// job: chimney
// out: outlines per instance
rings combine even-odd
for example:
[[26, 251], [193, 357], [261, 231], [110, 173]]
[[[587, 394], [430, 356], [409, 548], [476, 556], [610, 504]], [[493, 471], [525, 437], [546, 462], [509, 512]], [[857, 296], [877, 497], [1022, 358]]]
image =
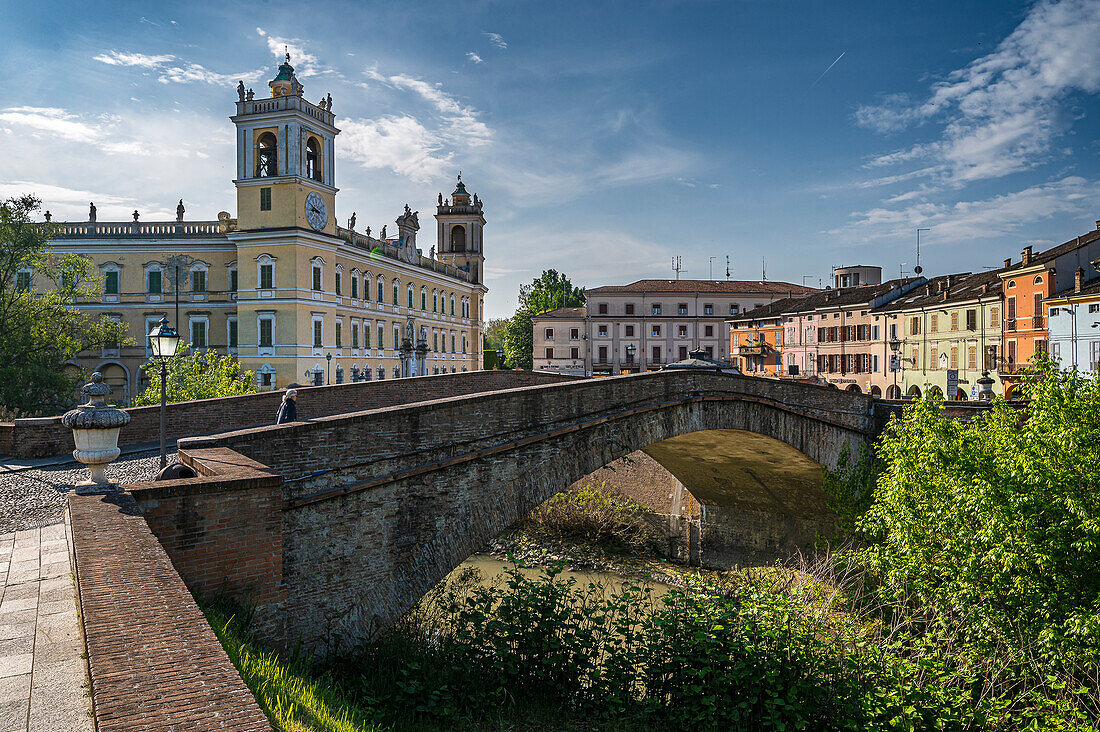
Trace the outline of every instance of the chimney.
[[1025, 267], [1030, 263], [1032, 254], [1032, 246], [1029, 245], [1023, 249], [1022, 254], [1022, 263]]
[[947, 301], [949, 297], [949, 293], [948, 289], [944, 289], [943, 294], [943, 301]]
[[1082, 267], [1078, 267], [1075, 271], [1074, 276], [1074, 290], [1075, 294], [1080, 294], [1084, 283], [1084, 270]]
[[930, 283], [925, 285], [925, 296], [930, 296], [932, 293], [932, 286]]
[[983, 295], [988, 293], [989, 287], [989, 283], [983, 283], [981, 287], [981, 294]]
[[1004, 261], [1004, 268], [1008, 269], [1011, 265], [1011, 258], [1006, 258]]
[[1097, 220], [1096, 222], [1096, 226], [1097, 230], [1100, 230], [1100, 220]]

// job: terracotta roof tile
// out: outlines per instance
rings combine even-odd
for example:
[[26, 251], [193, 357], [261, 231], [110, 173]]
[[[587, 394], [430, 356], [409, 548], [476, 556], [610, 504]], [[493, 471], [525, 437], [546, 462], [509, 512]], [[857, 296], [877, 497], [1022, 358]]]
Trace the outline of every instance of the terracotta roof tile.
[[763, 294], [788, 296], [819, 292], [816, 288], [780, 281], [770, 282], [736, 280], [724, 281], [643, 279], [627, 285], [616, 285], [599, 287], [586, 290], [586, 296], [601, 295], [644, 293], [675, 294], [719, 294], [740, 295]]

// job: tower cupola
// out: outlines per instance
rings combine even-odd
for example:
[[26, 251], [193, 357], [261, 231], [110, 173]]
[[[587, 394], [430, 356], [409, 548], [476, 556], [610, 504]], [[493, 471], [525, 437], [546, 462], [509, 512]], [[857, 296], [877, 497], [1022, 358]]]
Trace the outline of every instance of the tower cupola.
[[462, 182], [461, 173], [459, 173], [456, 187], [452, 194], [452, 201], [454, 206], [469, 206], [471, 202], [471, 198], [465, 187], [464, 183]]
[[290, 55], [288, 51], [285, 57], [285, 61], [279, 67], [279, 73], [269, 84], [272, 91], [272, 97], [287, 96], [300, 96], [303, 90], [303, 86], [298, 81], [294, 73], [294, 69], [290, 62]]

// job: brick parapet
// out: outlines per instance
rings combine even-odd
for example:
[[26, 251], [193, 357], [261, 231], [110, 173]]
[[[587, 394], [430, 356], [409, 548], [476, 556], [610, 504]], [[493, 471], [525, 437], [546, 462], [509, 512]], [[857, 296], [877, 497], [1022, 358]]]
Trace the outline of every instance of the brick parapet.
[[198, 477], [134, 484], [126, 487], [150, 527], [186, 584], [193, 592], [208, 596], [226, 594], [254, 608], [253, 622], [257, 630], [277, 644], [283, 639], [282, 609], [285, 599], [282, 559], [282, 477], [256, 462], [231, 450], [223, 449], [181, 451], [181, 460], [199, 473]]
[[69, 496], [80, 607], [91, 679], [91, 698], [98, 732], [128, 732], [149, 729], [196, 732], [223, 730], [268, 732], [273, 728], [234, 666], [130, 495], [116, 496]]
[[[306, 419], [372, 408], [394, 406], [426, 399], [436, 399], [499, 389], [504, 387], [572, 381], [579, 377], [550, 373], [501, 370], [480, 371], [313, 387], [299, 387], [298, 410], [300, 418]], [[240, 428], [273, 423], [284, 391], [269, 392], [174, 403], [167, 405], [167, 439], [206, 434], [227, 428]], [[60, 416], [41, 418], [18, 419], [0, 424], [0, 455], [14, 457], [40, 457], [62, 454], [74, 448], [72, 432], [60, 424]], [[159, 441], [160, 406], [126, 408], [132, 422], [119, 433], [120, 447]]]

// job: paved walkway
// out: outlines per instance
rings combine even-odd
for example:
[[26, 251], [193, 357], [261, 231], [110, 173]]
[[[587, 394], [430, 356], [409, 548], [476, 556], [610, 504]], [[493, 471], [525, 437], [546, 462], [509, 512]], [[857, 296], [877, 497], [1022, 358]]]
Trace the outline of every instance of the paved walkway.
[[0, 732], [93, 731], [84, 649], [77, 609], [71, 561], [71, 535], [66, 514], [66, 522], [0, 535]]

